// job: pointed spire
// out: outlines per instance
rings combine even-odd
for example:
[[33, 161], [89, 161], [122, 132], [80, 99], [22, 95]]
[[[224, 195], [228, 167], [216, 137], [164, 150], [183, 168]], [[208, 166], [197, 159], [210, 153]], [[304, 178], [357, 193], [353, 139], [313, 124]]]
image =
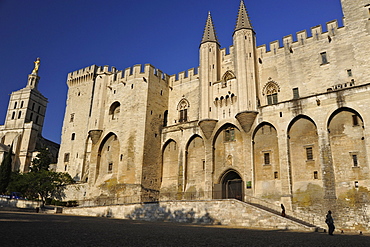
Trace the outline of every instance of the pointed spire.
[[205, 27], [201, 44], [208, 42], [216, 42], [219, 46], [219, 44], [215, 30], [212, 19], [211, 14], [212, 13], [208, 12], [208, 16]]
[[247, 10], [246, 9], [245, 5], [243, 1], [244, 0], [241, 0], [240, 4], [239, 9], [237, 20], [234, 32], [235, 32], [242, 29], [249, 29], [253, 30], [253, 28], [250, 22]]

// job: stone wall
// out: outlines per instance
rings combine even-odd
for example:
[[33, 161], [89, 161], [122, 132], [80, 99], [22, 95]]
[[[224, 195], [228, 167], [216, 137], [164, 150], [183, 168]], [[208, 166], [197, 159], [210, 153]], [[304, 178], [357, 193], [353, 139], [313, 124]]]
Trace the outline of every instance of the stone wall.
[[0, 209], [3, 208], [7, 208], [11, 207], [14, 208], [31, 209], [35, 209], [41, 205], [41, 202], [32, 201], [24, 200], [16, 200], [12, 199], [0, 198]]
[[184, 223], [219, 225], [223, 225], [239, 227], [247, 227], [273, 229], [284, 229], [304, 231], [313, 231], [315, 228], [305, 226], [282, 216], [272, 213], [234, 199], [227, 200], [214, 200], [192, 201], [171, 201], [155, 203], [141, 203], [133, 204], [90, 207], [64, 208], [63, 214], [68, 214], [86, 216], [111, 217], [116, 218], [136, 220], [155, 221], [162, 221]]

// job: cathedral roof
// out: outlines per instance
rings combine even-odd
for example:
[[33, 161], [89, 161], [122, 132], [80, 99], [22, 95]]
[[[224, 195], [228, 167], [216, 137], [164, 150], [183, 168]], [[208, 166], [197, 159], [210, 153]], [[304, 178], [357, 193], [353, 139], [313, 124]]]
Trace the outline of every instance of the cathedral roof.
[[203, 36], [201, 43], [202, 44], [208, 42], [216, 42], [219, 46], [219, 44], [215, 30], [212, 19], [210, 12], [209, 11], [204, 31]]
[[240, 4], [239, 9], [237, 20], [234, 32], [235, 32], [242, 29], [252, 29], [253, 31], [253, 27], [252, 26], [244, 3], [243, 0], [241, 0]]

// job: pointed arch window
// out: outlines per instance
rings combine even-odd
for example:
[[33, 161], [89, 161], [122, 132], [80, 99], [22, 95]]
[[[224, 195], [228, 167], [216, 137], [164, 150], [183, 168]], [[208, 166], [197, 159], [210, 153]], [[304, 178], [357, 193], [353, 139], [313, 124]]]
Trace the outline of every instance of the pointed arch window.
[[228, 82], [231, 81], [231, 80], [236, 78], [235, 74], [231, 71], [229, 70], [227, 71], [226, 71], [224, 75], [222, 77], [222, 86], [223, 88], [227, 87]]
[[184, 97], [179, 103], [177, 109], [179, 113], [179, 121], [177, 121], [181, 123], [183, 122], [187, 122], [188, 120], [188, 109], [190, 105], [188, 101]]
[[269, 78], [269, 80], [263, 89], [263, 95], [266, 95], [267, 104], [270, 105], [277, 104], [278, 102], [278, 92], [280, 92], [280, 88], [278, 84], [274, 81]]

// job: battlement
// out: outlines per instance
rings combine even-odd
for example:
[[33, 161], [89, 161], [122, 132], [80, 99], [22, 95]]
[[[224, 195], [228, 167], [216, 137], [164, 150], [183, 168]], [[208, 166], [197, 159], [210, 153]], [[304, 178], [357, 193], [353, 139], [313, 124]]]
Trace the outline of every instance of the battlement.
[[220, 51], [222, 61], [229, 60], [227, 59], [231, 58], [234, 53], [234, 47], [232, 44], [228, 49], [224, 48], [223, 47]]
[[96, 71], [97, 71], [99, 67], [96, 65], [91, 65], [91, 66], [72, 72], [68, 73], [67, 78], [67, 84], [69, 87], [72, 86], [91, 80], [95, 77]]
[[168, 75], [156, 68], [150, 64], [140, 65], [142, 64], [138, 64], [131, 67], [119, 71], [114, 67], [109, 67], [108, 65], [102, 66], [92, 65], [88, 67], [69, 73], [67, 78], [67, 82], [68, 86], [72, 86], [77, 85], [81, 83], [93, 81], [97, 75], [112, 75], [113, 77], [112, 81], [114, 82], [118, 81], [119, 82], [125, 82], [132, 79], [137, 78], [150, 77], [148, 76], [153, 75], [157, 77], [161, 80], [165, 81], [168, 79]]
[[195, 79], [198, 79], [198, 72], [199, 68], [192, 68], [188, 70], [180, 72], [180, 73], [169, 76], [169, 82], [170, 86], [173, 86], [188, 82], [189, 82]]
[[168, 78], [168, 75], [160, 70], [154, 67], [153, 65], [149, 64], [141, 65], [143, 64], [138, 64], [120, 71], [117, 71], [114, 77], [113, 81], [124, 82], [125, 82], [132, 79], [139, 78], [143, 79], [143, 77], [147, 78], [144, 80], [146, 80], [153, 75], [157, 77], [158, 77], [158, 79], [163, 81], [166, 82]]
[[269, 43], [269, 50], [265, 44], [257, 47], [257, 53], [259, 58], [263, 59], [264, 55], [272, 56], [274, 55], [281, 54], [288, 51], [288, 52], [292, 53], [294, 52], [294, 48], [318, 41], [326, 39], [328, 43], [333, 41], [342, 27], [338, 27], [338, 20], [333, 20], [326, 23], [326, 31], [324, 32], [321, 25], [316, 26], [311, 28], [311, 36], [308, 37], [307, 30], [300, 30], [296, 34], [294, 38], [292, 34], [283, 36], [281, 45], [278, 39]]

